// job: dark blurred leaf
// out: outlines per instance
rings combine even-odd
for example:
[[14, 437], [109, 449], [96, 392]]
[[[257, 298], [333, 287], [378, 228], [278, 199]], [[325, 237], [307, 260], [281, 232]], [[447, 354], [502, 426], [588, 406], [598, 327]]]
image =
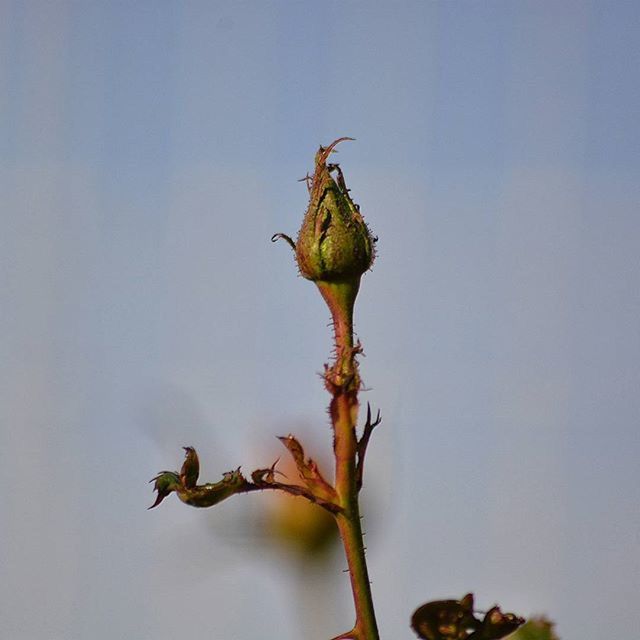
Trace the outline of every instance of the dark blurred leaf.
[[473, 594], [469, 593], [460, 600], [445, 600], [428, 602], [417, 609], [412, 616], [411, 625], [420, 638], [427, 640], [500, 640], [513, 632], [524, 623], [524, 619], [519, 617], [512, 613], [503, 613], [497, 605], [492, 608], [480, 619], [474, 615], [473, 607], [474, 601]]
[[445, 600], [428, 602], [417, 609], [411, 617], [411, 626], [420, 638], [427, 640], [463, 640], [468, 637], [469, 632], [479, 628], [480, 622], [473, 616], [473, 594], [468, 594], [460, 600]]

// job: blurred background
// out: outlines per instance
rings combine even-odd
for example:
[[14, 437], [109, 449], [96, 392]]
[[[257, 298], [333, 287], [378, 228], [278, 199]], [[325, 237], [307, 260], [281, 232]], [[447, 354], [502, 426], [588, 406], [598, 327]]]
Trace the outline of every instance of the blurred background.
[[288, 247], [268, 242], [274, 232], [296, 233], [308, 200], [303, 178], [319, 145], [348, 134], [336, 157], [379, 243], [376, 265], [363, 281], [355, 324], [366, 353], [361, 366], [368, 401], [384, 415], [370, 445], [363, 497], [370, 569], [382, 638], [410, 639], [409, 616], [421, 602], [473, 593], [481, 609], [498, 602], [511, 612], [548, 614], [562, 639], [634, 638], [640, 625], [640, 434], [640, 216], [640, 45], [640, 5], [635, 2], [514, 1], [398, 2], [5, 1], [0, 1], [0, 637], [22, 640], [225, 638], [327, 639], [353, 624], [351, 597], [340, 548], [315, 563], [277, 543], [289, 533], [265, 523], [280, 508], [272, 495], [240, 496], [208, 511], [191, 509], [172, 498], [152, 512], [151, 476], [181, 464], [184, 444], [199, 449], [203, 481], [216, 481], [228, 469], [264, 467], [284, 452], [274, 436], [295, 432], [318, 459], [330, 460], [331, 439], [320, 372], [331, 348], [327, 311], [313, 286], [298, 276]]

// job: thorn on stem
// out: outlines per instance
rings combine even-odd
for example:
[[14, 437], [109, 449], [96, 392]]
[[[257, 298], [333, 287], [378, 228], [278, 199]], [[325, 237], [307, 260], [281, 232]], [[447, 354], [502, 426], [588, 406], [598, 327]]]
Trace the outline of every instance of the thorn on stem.
[[355, 629], [354, 627], [354, 629], [339, 635], [331, 639], [332, 640], [356, 640], [359, 636], [355, 634], [357, 633]]
[[372, 417], [370, 403], [367, 403], [367, 416], [362, 435], [357, 445], [357, 452], [356, 479], [358, 491], [362, 488], [364, 465], [364, 459], [366, 451], [371, 434], [376, 426], [381, 423], [381, 415], [378, 409], [375, 420], [372, 421]]
[[307, 174], [302, 178], [297, 181], [300, 182], [305, 182], [309, 193], [311, 192], [313, 183], [313, 177], [309, 175], [308, 171]]

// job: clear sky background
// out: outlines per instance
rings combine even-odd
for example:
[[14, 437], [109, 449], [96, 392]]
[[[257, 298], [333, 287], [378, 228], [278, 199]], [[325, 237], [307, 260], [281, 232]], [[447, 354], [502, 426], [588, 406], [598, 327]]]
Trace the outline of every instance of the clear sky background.
[[[355, 199], [380, 242], [377, 263], [363, 281], [356, 322], [367, 356], [361, 364], [369, 401], [383, 412], [384, 422], [372, 440], [364, 497], [370, 568], [383, 639], [412, 638], [407, 619], [420, 602], [475, 592], [481, 608], [497, 602], [520, 613], [544, 612], [557, 621], [562, 640], [636, 637], [640, 626], [640, 45], [640, 3], [511, 1], [387, 2], [28, 2], [0, 1], [0, 637], [21, 640], [326, 639], [352, 624], [350, 594], [339, 556], [326, 577], [302, 579], [264, 540], [251, 517], [269, 497], [244, 496], [204, 512], [171, 500], [152, 512], [149, 477], [180, 465], [183, 444], [199, 448], [205, 481], [241, 464], [248, 470], [271, 462], [280, 452], [275, 436], [295, 430], [327, 454], [331, 444], [319, 372], [330, 348], [327, 312], [313, 286], [298, 277], [288, 247], [268, 242], [274, 231], [295, 234], [308, 201], [302, 178], [318, 145], [349, 134], [338, 155]], [[301, 633], [297, 607], [315, 601], [320, 624]]]

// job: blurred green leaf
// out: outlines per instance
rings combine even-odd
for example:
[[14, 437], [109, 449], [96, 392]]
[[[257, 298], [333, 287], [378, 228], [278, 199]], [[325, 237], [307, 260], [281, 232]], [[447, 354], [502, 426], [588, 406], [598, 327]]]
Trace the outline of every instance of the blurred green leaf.
[[539, 616], [530, 619], [519, 629], [513, 634], [509, 636], [509, 640], [560, 640], [554, 630], [554, 623], [543, 616]]

